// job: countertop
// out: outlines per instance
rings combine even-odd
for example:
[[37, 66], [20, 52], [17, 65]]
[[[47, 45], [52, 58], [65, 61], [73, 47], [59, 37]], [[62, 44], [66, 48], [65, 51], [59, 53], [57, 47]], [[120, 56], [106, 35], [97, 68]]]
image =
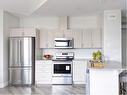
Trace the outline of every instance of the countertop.
[[[74, 59], [71, 61], [88, 61], [90, 59]], [[46, 60], [48, 59], [41, 59], [39, 60], [35, 60], [38, 61], [52, 61], [52, 59]]]
[[114, 71], [115, 70], [119, 73], [120, 73], [125, 70], [127, 70], [127, 68], [126, 67], [122, 67], [121, 63], [113, 61], [114, 62], [106, 62], [105, 66], [103, 67], [105, 68], [99, 68], [101, 69], [88, 67], [89, 70], [98, 70], [96, 71], [101, 70], [107, 71], [105, 70], [110, 71]]
[[77, 59], [73, 59], [73, 61], [87, 61], [91, 59], [79, 59], [75, 58]]
[[37, 61], [51, 61], [53, 60], [41, 59], [39, 60], [34, 60]]

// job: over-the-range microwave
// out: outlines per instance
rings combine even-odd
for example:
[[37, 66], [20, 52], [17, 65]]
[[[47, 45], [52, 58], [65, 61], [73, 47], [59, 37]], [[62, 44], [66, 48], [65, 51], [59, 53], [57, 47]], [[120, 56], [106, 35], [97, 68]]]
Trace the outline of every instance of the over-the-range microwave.
[[54, 41], [54, 48], [62, 48], [65, 49], [63, 48], [70, 49], [74, 47], [74, 42], [73, 38], [55, 38]]

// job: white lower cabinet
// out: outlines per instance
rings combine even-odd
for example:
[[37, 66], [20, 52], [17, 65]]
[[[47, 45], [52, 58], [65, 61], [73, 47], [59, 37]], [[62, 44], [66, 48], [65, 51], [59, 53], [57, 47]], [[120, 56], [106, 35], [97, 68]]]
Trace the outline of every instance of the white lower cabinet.
[[74, 60], [73, 63], [73, 83], [76, 84], [86, 84], [86, 75], [87, 61], [85, 60]]
[[[35, 64], [35, 83], [38, 84], [52, 84], [52, 61], [50, 60], [37, 60]], [[85, 60], [74, 60], [73, 63], [73, 83], [76, 84], [86, 84], [86, 75], [87, 61]]]
[[35, 66], [35, 83], [38, 84], [52, 84], [52, 61], [50, 60], [38, 60], [40, 61], [36, 61]]

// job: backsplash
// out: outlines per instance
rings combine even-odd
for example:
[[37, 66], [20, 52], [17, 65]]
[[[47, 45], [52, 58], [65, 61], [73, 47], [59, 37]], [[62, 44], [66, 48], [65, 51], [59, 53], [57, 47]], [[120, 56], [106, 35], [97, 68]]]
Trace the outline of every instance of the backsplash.
[[92, 53], [95, 51], [100, 50], [101, 52], [101, 49], [40, 49], [40, 53], [38, 55], [37, 59], [40, 60], [42, 59], [42, 55], [44, 54], [48, 54], [55, 55], [56, 52], [74, 52], [74, 58], [77, 59], [90, 59], [92, 57]]

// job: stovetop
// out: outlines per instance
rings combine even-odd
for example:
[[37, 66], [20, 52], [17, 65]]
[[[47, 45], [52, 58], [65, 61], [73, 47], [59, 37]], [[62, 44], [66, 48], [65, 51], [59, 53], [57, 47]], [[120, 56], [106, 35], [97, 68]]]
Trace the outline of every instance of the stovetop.
[[72, 58], [62, 59], [58, 58], [60, 59], [55, 58], [57, 59], [52, 59], [52, 61], [72, 61], [74, 59]]

